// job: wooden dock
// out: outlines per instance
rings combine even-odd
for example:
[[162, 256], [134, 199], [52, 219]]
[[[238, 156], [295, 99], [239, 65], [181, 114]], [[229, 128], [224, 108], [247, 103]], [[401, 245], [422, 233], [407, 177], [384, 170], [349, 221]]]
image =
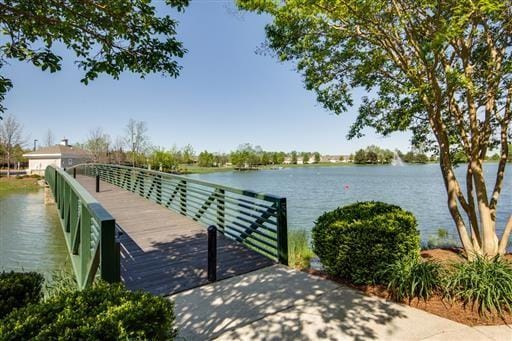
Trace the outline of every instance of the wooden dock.
[[[101, 181], [99, 193], [95, 193], [95, 178], [77, 175], [77, 180], [88, 192], [92, 194], [115, 219], [121, 234], [119, 238], [121, 246], [121, 279], [130, 290], [142, 289], [157, 295], [169, 295], [199, 286], [207, 284], [207, 234], [204, 226], [190, 218], [174, 212], [138, 195], [111, 184]], [[217, 279], [220, 280], [256, 270], [276, 263], [242, 244], [218, 233], [217, 248]]]

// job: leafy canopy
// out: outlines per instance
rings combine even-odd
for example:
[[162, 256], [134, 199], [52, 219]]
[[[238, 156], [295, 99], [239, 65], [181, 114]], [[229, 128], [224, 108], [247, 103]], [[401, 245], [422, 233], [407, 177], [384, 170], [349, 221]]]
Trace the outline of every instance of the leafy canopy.
[[[293, 61], [303, 76], [307, 88], [316, 92], [318, 99], [325, 108], [338, 114], [348, 110], [353, 103], [353, 89], [365, 89], [368, 95], [362, 98], [358, 116], [349, 133], [349, 138], [363, 136], [364, 128], [371, 127], [383, 135], [396, 131], [412, 130], [414, 144], [423, 150], [439, 153], [439, 160], [448, 198], [448, 206], [467, 254], [493, 255], [505, 252], [512, 229], [512, 216], [510, 216], [498, 245], [496, 222], [498, 200], [501, 192], [508, 154], [508, 143], [512, 113], [512, 0], [313, 0], [238, 0], [238, 4], [244, 9], [271, 14], [273, 20], [266, 28], [269, 46], [282, 61]], [[500, 160], [492, 189], [487, 187], [489, 180], [484, 177], [483, 164], [488, 151], [499, 147]], [[467, 168], [465, 190], [459, 182], [453, 168], [459, 160], [465, 160]]]
[[[509, 84], [512, 70], [510, 40], [512, 29], [511, 1], [495, 0], [328, 0], [294, 0], [282, 1], [238, 0], [238, 4], [244, 9], [272, 14], [274, 21], [266, 27], [268, 45], [282, 61], [295, 61], [298, 69], [302, 73], [307, 89], [314, 90], [325, 108], [338, 114], [347, 111], [353, 103], [353, 90], [357, 88], [367, 89], [369, 95], [363, 98], [358, 117], [349, 133], [349, 138], [362, 136], [364, 127], [372, 127], [382, 134], [412, 129], [417, 144], [435, 142], [429, 138], [429, 106], [435, 97], [443, 97], [438, 105], [453, 148], [461, 147], [460, 134], [451, 118], [451, 101], [459, 102], [461, 113], [468, 109], [463, 105], [469, 86], [478, 106], [485, 105], [488, 86], [493, 86], [499, 99], [505, 88], [503, 84]], [[488, 47], [490, 40], [498, 53], [501, 48], [505, 48], [502, 55], [495, 56]], [[465, 65], [473, 68], [468, 75]], [[497, 125], [497, 120], [491, 120], [490, 124]], [[462, 119], [461, 123], [469, 125], [467, 120]], [[461, 39], [471, 45], [465, 47]]]
[[[177, 22], [168, 15], [158, 16], [155, 8], [150, 0], [102, 0], [98, 1], [54, 0], [5, 0], [0, 3], [0, 28], [2, 36], [0, 43], [0, 68], [10, 59], [28, 62], [44, 71], [56, 72], [60, 70], [62, 58], [59, 53], [64, 47], [74, 52], [77, 65], [85, 72], [81, 82], [86, 84], [102, 73], [108, 74], [117, 80], [123, 71], [130, 71], [144, 76], [149, 73], [161, 73], [176, 77], [180, 69], [175, 59], [183, 56], [186, 51], [176, 37]], [[2, 103], [8, 90], [12, 87], [12, 81], [0, 74], [0, 112], [6, 111]], [[164, 2], [179, 11], [183, 11], [190, 0], [167, 0]]]

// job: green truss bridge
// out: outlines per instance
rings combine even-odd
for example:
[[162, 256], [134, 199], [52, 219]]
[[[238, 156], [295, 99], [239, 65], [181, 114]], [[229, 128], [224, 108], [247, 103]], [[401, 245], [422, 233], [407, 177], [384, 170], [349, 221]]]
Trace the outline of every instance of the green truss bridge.
[[[137, 168], [103, 164], [84, 164], [65, 170], [49, 166], [45, 172], [45, 177], [54, 197], [79, 288], [87, 287], [98, 277], [109, 282], [124, 282], [129, 289], [142, 289], [158, 295], [169, 295], [217, 280], [239, 275], [278, 263], [288, 264], [286, 198], [222, 186], [182, 176]], [[208, 226], [215, 226], [216, 232], [211, 228], [207, 231]]]

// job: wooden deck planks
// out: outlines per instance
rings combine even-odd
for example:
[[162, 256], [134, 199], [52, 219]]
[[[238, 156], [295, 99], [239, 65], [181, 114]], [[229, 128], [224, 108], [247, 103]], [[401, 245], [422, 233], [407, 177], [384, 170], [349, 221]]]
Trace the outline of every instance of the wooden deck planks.
[[[126, 286], [132, 290], [143, 289], [157, 295], [170, 295], [177, 292], [207, 284], [207, 235], [205, 227], [192, 219], [170, 210], [136, 194], [102, 181], [99, 193], [95, 193], [95, 178], [77, 175], [77, 180], [110, 212], [123, 232], [119, 238], [121, 245], [121, 277]], [[273, 261], [237, 242], [218, 234], [217, 269], [217, 279], [223, 279], [239, 275], [274, 264]]]

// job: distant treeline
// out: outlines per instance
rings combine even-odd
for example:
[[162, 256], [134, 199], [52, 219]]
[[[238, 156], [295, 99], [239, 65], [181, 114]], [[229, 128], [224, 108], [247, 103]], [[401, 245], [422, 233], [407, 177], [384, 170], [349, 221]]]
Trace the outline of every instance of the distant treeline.
[[383, 149], [375, 145], [371, 145], [363, 149], [359, 149], [355, 154], [350, 155], [349, 161], [358, 164], [390, 164], [394, 160], [397, 162], [401, 161], [407, 163], [413, 163], [424, 164], [433, 161], [437, 161], [437, 157], [435, 155], [429, 156], [424, 153], [410, 151], [405, 154], [399, 150], [394, 151], [387, 149]]

